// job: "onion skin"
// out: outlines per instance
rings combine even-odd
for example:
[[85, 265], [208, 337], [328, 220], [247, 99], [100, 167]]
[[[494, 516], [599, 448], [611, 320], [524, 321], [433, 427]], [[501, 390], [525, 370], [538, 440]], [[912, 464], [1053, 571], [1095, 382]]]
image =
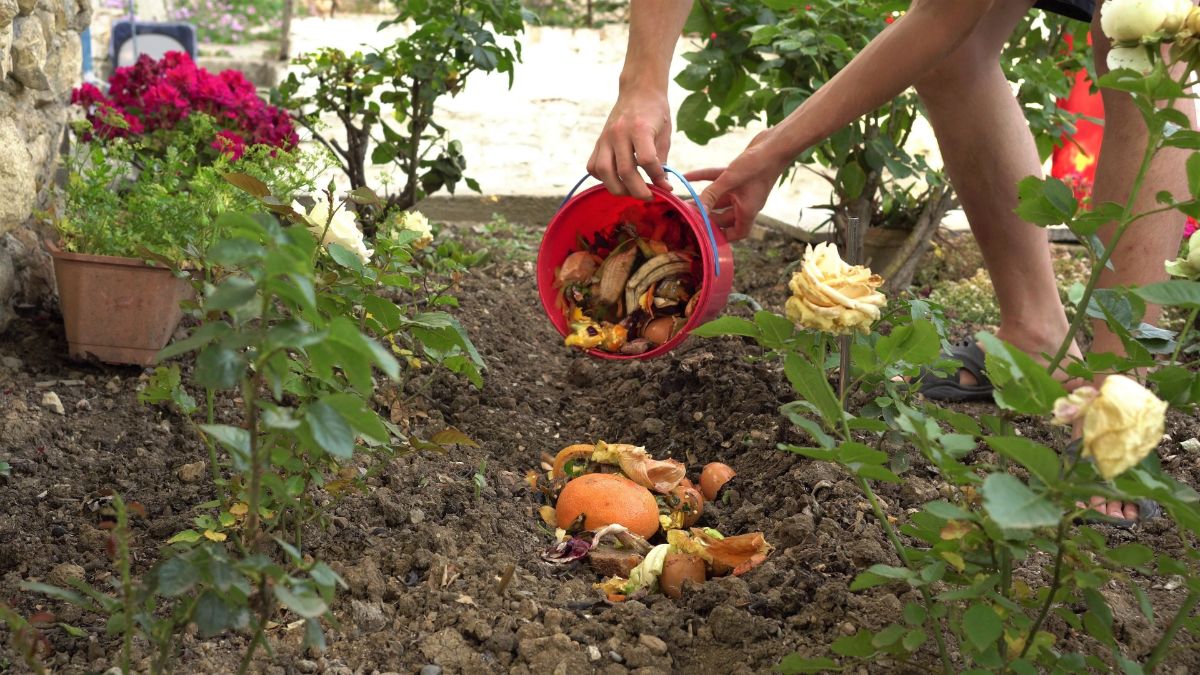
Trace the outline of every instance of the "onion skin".
[[703, 468], [700, 479], [700, 487], [706, 501], [714, 501], [721, 489], [737, 473], [725, 463], [714, 462], [708, 464]]
[[677, 600], [681, 598], [684, 582], [690, 580], [702, 585], [706, 579], [705, 572], [705, 561], [697, 555], [677, 552], [673, 552], [668, 554], [664, 562], [662, 572], [659, 578], [660, 588], [665, 595]]

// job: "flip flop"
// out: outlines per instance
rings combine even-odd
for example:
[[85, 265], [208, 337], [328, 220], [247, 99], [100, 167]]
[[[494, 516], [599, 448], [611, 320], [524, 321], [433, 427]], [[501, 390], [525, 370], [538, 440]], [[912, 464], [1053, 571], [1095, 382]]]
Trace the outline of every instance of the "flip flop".
[[[955, 360], [961, 363], [960, 368], [946, 376], [938, 376], [927, 370], [922, 370], [920, 392], [930, 399], [956, 402], [979, 401], [993, 401], [994, 386], [985, 374], [985, 354], [974, 340], [966, 340], [953, 346], [949, 353], [941, 355], [944, 360]], [[976, 378], [977, 383], [972, 385], [960, 383], [958, 370], [965, 370]]]

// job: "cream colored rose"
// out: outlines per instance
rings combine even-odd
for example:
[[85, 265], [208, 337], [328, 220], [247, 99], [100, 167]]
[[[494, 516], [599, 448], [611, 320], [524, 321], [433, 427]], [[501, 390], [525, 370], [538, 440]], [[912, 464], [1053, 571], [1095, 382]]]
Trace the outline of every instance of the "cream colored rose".
[[1081, 412], [1083, 447], [1082, 456], [1091, 457], [1101, 477], [1112, 479], [1138, 464], [1158, 446], [1164, 432], [1166, 403], [1136, 381], [1121, 375], [1109, 375], [1096, 396], [1084, 404]]
[[1172, 276], [1195, 280], [1200, 280], [1200, 229], [1190, 236], [1188, 243], [1188, 253], [1186, 257], [1181, 257], [1165, 263], [1165, 270]]
[[1172, 35], [1177, 33], [1186, 28], [1187, 20], [1190, 14], [1195, 7], [1193, 0], [1168, 0], [1167, 13], [1160, 28], [1165, 32]]
[[432, 227], [427, 217], [418, 211], [405, 211], [398, 215], [394, 222], [394, 232], [398, 233], [407, 230], [412, 231], [420, 235], [417, 239], [412, 242], [414, 247], [420, 249], [432, 242], [433, 236]]
[[836, 246], [829, 243], [823, 243], [808, 248], [802, 260], [800, 270], [794, 274], [789, 284], [793, 295], [786, 301], [785, 310], [788, 318], [801, 327], [836, 334], [848, 334], [854, 331], [869, 334], [871, 324], [879, 318], [887, 298], [877, 290], [884, 280], [866, 267], [849, 265], [840, 258]]
[[1101, 7], [1101, 28], [1108, 37], [1117, 42], [1134, 42], [1163, 28], [1164, 24], [1172, 14], [1175, 4], [1174, 0], [1107, 0]]
[[1146, 47], [1140, 45], [1129, 47], [1114, 47], [1109, 51], [1106, 61], [1109, 70], [1130, 69], [1145, 74], [1150, 73], [1153, 69], [1153, 63]]
[[344, 208], [337, 210], [330, 221], [329, 203], [318, 201], [307, 213], [299, 203], [293, 203], [293, 209], [298, 213], [305, 214], [308, 229], [318, 238], [324, 236], [322, 243], [326, 245], [335, 243], [353, 252], [365, 263], [369, 261], [373, 253], [365, 244], [362, 232], [357, 227], [355, 214]]

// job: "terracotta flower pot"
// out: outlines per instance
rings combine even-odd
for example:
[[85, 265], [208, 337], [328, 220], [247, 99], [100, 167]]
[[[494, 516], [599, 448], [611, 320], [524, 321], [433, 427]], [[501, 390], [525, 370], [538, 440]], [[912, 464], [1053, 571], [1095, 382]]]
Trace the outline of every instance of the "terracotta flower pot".
[[179, 303], [194, 294], [189, 280], [177, 278], [166, 268], [150, 266], [137, 259], [66, 252], [49, 242], [46, 246], [52, 255], [61, 308], [71, 357], [98, 360], [109, 363], [147, 365], [154, 363], [156, 354], [167, 344], [183, 314]]

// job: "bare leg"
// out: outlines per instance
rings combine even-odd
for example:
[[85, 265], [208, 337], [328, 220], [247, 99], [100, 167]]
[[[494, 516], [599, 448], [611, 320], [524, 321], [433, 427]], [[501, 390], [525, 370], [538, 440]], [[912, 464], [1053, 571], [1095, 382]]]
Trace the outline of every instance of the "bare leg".
[[[946, 62], [915, 85], [936, 135], [947, 172], [967, 216], [995, 288], [1001, 319], [997, 336], [1030, 354], [1054, 353], [1066, 334], [1069, 325], [1058, 293], [1046, 231], [1019, 218], [1014, 211], [1017, 205], [1016, 183], [1030, 175], [1041, 176], [1041, 165], [1029, 126], [1000, 66], [1000, 53], [1014, 28], [1031, 8], [1033, 0], [1000, 3]], [[975, 378], [965, 370], [958, 375], [964, 384], [976, 384]]]
[[[1111, 201], [1125, 204], [1146, 148], [1147, 131], [1140, 113], [1127, 94], [1101, 89], [1105, 111], [1103, 144], [1097, 167], [1093, 202], [1099, 204]], [[1137, 221], [1126, 230], [1111, 258], [1113, 269], [1103, 271], [1100, 281], [1102, 287], [1141, 285], [1165, 280], [1167, 276], [1162, 263], [1177, 254], [1185, 222], [1184, 216], [1177, 212], [1166, 212]], [[1182, 200], [1188, 193], [1185, 163], [1190, 151], [1167, 149], [1160, 152], [1151, 165], [1135, 204], [1134, 214], [1150, 210], [1157, 206], [1155, 195], [1161, 191], [1169, 191]], [[1094, 340], [1090, 351], [1124, 353], [1123, 345], [1104, 323], [1093, 322]], [[1110, 44], [1099, 26], [1100, 7], [1091, 26], [1098, 75], [1107, 72], [1106, 59]], [[1105, 504], [1103, 498], [1094, 498], [1091, 505], [1116, 517], [1136, 518], [1137, 507], [1133, 505]], [[1183, 100], [1176, 106], [1191, 119], [1192, 128], [1196, 128], [1195, 104], [1190, 100]], [[1147, 308], [1146, 321], [1154, 323], [1161, 313], [1160, 307]], [[1113, 232], [1111, 226], [1101, 230], [1101, 238], [1106, 242]]]

